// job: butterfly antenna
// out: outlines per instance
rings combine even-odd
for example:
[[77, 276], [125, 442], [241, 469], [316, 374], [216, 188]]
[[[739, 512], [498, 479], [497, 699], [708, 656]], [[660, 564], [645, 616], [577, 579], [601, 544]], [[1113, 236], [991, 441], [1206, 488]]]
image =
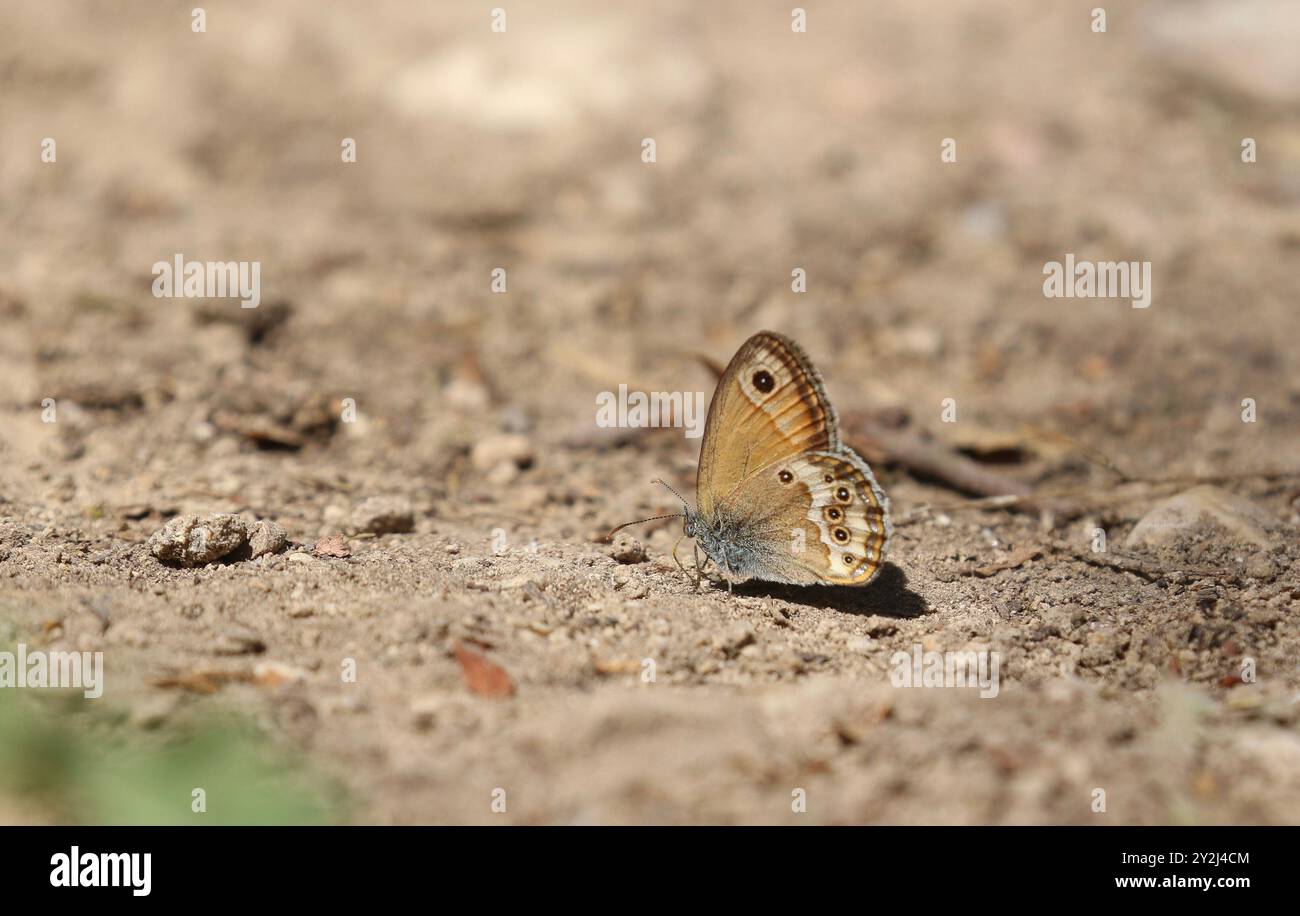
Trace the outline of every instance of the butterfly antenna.
[[664, 486], [667, 489], [683, 504], [684, 508], [689, 508], [689, 507], [685, 500], [671, 486], [661, 479], [656, 478], [650, 482], [657, 483]]
[[681, 513], [673, 513], [675, 514], [657, 516], [629, 522], [621, 524], [610, 531], [603, 539], [608, 542], [617, 532], [627, 527], [652, 521], [671, 518], [679, 518], [685, 516]]
[[[605, 536], [604, 540], [609, 541], [619, 531], [630, 526], [663, 519], [672, 518], [686, 517], [686, 512], [652, 517], [621, 524], [613, 529]], [[682, 502], [684, 509], [689, 510], [689, 506], [686, 502], [674, 489], [661, 479], [655, 479], [650, 482], [662, 484]]]

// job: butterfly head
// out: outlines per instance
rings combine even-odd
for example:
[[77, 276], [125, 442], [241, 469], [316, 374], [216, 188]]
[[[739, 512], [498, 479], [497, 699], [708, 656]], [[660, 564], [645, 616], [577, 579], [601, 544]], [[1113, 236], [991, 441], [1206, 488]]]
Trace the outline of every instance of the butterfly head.
[[697, 531], [703, 527], [703, 522], [698, 512], [688, 507], [684, 507], [683, 518], [683, 532], [686, 537], [695, 538], [697, 535]]
[[710, 519], [706, 518], [698, 509], [693, 509], [682, 500], [683, 506], [683, 532], [685, 536], [700, 542], [701, 546], [708, 552], [710, 546], [716, 543], [721, 532], [720, 525], [710, 523]]

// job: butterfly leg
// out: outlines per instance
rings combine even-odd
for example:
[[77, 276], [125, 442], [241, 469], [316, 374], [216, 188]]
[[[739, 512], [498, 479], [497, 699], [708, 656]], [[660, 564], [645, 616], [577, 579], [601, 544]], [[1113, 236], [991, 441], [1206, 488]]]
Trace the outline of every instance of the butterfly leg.
[[690, 574], [686, 569], [677, 555], [677, 549], [680, 544], [681, 540], [685, 539], [685, 534], [675, 542], [672, 552], [673, 558], [685, 576], [689, 576]]
[[707, 573], [708, 569], [711, 564], [717, 568], [719, 572], [717, 581], [721, 581], [726, 577], [721, 574], [721, 567], [717, 567], [711, 556], [706, 555], [702, 565], [699, 561], [699, 551], [697, 546], [695, 549], [695, 558], [697, 573], [697, 591], [702, 581], [707, 580], [711, 582], [716, 581]]

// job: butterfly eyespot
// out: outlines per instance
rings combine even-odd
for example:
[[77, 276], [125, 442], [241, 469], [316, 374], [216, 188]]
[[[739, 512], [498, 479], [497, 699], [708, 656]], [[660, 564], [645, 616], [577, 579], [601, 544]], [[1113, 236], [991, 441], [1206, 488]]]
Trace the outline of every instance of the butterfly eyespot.
[[842, 502], [849, 502], [851, 499], [851, 493], [847, 487], [841, 486], [836, 491], [835, 495], [836, 499]]
[[833, 530], [833, 535], [836, 540], [841, 542], [845, 542], [849, 540], [850, 536], [849, 532], [844, 527], [838, 527]]
[[778, 477], [781, 482], [788, 484], [793, 480], [793, 474], [787, 470], [780, 470]]
[[823, 479], [825, 483], [829, 484], [834, 482], [834, 477], [830, 474], [826, 474]]
[[769, 371], [761, 369], [754, 373], [751, 380], [754, 387], [760, 392], [765, 394], [771, 392], [775, 386], [775, 380]]
[[843, 560], [846, 565], [852, 567], [856, 564], [856, 559], [853, 555], [849, 554], [843, 554]]
[[825, 513], [828, 520], [835, 522], [839, 521], [842, 517], [843, 513], [838, 507], [829, 507]]

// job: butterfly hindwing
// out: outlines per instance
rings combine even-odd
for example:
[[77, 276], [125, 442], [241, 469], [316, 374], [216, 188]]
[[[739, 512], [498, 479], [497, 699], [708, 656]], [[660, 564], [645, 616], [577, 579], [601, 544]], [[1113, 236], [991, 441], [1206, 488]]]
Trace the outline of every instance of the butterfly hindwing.
[[797, 478], [809, 488], [812, 498], [806, 516], [817, 533], [817, 545], [809, 547], [806, 558], [828, 582], [836, 584], [864, 584], [872, 579], [883, 565], [885, 553], [892, 530], [888, 515], [888, 499], [876, 481], [868, 465], [851, 449], [845, 448], [838, 452], [816, 452], [800, 456], [790, 463]]
[[733, 572], [770, 581], [804, 585], [811, 584], [863, 585], [871, 581], [882, 567], [891, 531], [888, 500], [866, 463], [848, 447], [838, 451], [807, 452], [776, 463], [742, 482], [731, 499], [717, 509], [732, 540], [732, 551], [739, 561]]

